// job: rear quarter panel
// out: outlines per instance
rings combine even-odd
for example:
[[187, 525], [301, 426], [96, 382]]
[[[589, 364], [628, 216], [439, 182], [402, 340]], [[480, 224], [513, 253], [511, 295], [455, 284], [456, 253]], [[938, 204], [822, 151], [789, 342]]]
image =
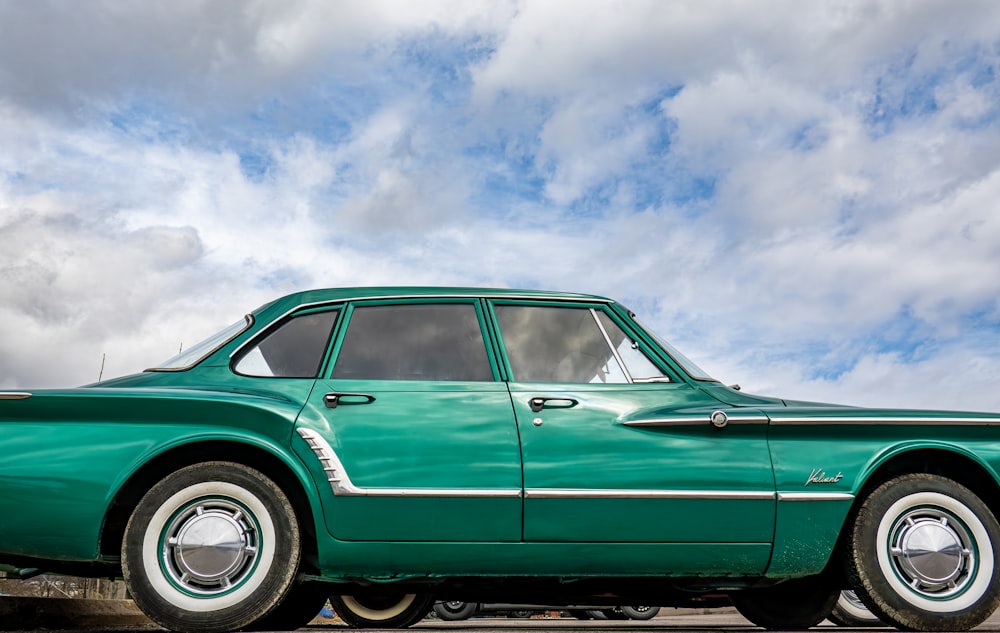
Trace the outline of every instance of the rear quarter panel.
[[23, 400], [0, 400], [0, 535], [0, 554], [78, 561], [96, 560], [101, 527], [108, 509], [118, 490], [144, 463], [173, 448], [207, 440], [227, 440], [255, 445], [279, 457], [303, 475], [305, 471], [287, 448], [293, 421], [300, 405], [287, 401], [253, 395], [183, 390], [149, 390], [80, 389], [38, 392]]

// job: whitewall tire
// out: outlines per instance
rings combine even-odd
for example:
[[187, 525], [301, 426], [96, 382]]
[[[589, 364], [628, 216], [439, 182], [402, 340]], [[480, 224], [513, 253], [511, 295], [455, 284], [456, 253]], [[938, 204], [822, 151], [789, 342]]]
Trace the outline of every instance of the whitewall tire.
[[153, 620], [168, 629], [212, 633], [247, 627], [268, 614], [286, 597], [296, 575], [301, 554], [301, 538], [297, 520], [288, 498], [274, 482], [255, 469], [229, 462], [208, 462], [185, 467], [165, 477], [140, 500], [127, 525], [122, 550], [123, 574], [136, 604]]
[[930, 631], [966, 630], [979, 624], [991, 615], [1000, 603], [1000, 583], [995, 569], [1000, 543], [1000, 526], [990, 509], [972, 491], [952, 480], [936, 475], [919, 473], [898, 477], [879, 486], [866, 497], [851, 528], [848, 564], [848, 575], [859, 596], [882, 621], [904, 629]]

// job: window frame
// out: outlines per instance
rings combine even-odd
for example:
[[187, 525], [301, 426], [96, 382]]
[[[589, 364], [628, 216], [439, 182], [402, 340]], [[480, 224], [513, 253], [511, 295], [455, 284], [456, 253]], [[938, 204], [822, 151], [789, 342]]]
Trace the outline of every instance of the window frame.
[[[473, 296], [465, 297], [448, 297], [420, 296], [416, 297], [363, 300], [350, 301], [344, 304], [319, 376], [327, 381], [353, 381], [389, 382], [404, 384], [432, 384], [437, 383], [490, 384], [503, 381], [491, 327], [481, 298]], [[437, 305], [450, 304], [470, 305], [474, 308], [479, 329], [492, 378], [488, 380], [477, 381], [459, 380], [403, 380], [379, 378], [335, 378], [333, 374], [352, 321], [355, 309], [359, 308], [381, 306]]]
[[[344, 306], [340, 304], [327, 304], [320, 306], [308, 306], [290, 312], [277, 319], [242, 344], [230, 355], [228, 365], [230, 372], [234, 375], [243, 378], [263, 380], [315, 380], [324, 375], [329, 356], [329, 350], [331, 343], [335, 338], [343, 320]], [[262, 376], [240, 372], [236, 369], [239, 362], [263, 341], [296, 318], [326, 312], [338, 312], [323, 345], [323, 350], [315, 375], [311, 377], [291, 376]]]
[[[611, 388], [633, 385], [653, 385], [676, 384], [680, 382], [674, 371], [660, 360], [658, 355], [648, 347], [647, 343], [622, 321], [613, 310], [609, 310], [607, 304], [592, 302], [576, 302], [570, 303], [540, 300], [536, 301], [492, 299], [487, 301], [490, 316], [497, 341], [497, 350], [507, 382], [527, 383], [536, 381], [525, 381], [516, 378], [507, 353], [506, 345], [503, 340], [503, 333], [494, 308], [502, 306], [557, 308], [575, 310], [587, 310], [597, 326], [600, 333], [627, 381], [623, 383], [544, 383], [549, 384], [588, 385], [592, 387]], [[604, 325], [598, 317], [598, 313], [602, 314], [624, 332], [653, 365], [662, 372], [665, 380], [635, 380], [632, 376], [617, 349], [612, 343]]]

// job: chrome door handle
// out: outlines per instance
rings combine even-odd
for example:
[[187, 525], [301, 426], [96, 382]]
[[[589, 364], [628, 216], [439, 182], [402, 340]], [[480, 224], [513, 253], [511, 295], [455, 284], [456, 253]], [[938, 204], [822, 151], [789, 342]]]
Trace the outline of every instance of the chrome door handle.
[[537, 413], [541, 411], [545, 408], [570, 408], [578, 404], [577, 400], [571, 398], [559, 397], [534, 397], [529, 400], [529, 405], [532, 411]]
[[329, 408], [335, 408], [340, 405], [370, 404], [376, 399], [373, 395], [358, 393], [332, 392], [324, 395], [324, 403]]

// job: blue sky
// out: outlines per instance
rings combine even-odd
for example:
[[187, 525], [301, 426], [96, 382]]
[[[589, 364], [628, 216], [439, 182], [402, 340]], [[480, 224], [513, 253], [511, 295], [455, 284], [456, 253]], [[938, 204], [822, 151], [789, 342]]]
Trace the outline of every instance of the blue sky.
[[104, 377], [139, 372], [276, 296], [311, 287], [410, 284], [507, 286], [588, 292], [616, 297], [713, 375], [753, 392], [850, 404], [1000, 410], [1000, 6], [993, 2], [672, 2], [650, 1], [440, 2], [177, 1], [144, 3], [0, 0], [0, 389], [63, 386], [94, 382], [106, 355]]

